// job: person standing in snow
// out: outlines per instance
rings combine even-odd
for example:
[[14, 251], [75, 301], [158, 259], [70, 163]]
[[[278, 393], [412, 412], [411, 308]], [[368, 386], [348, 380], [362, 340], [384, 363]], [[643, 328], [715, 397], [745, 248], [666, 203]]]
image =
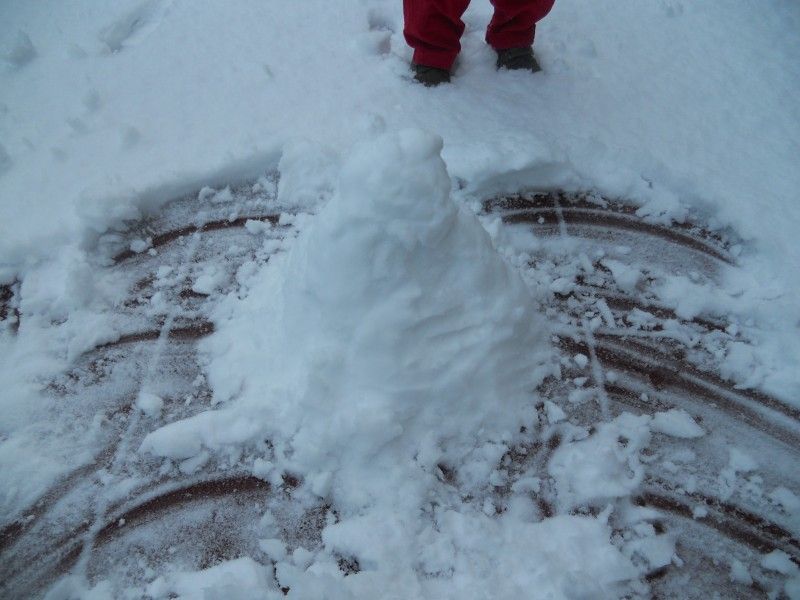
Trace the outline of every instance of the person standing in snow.
[[[434, 86], [450, 81], [450, 70], [460, 49], [460, 39], [465, 27], [461, 18], [471, 0], [404, 0], [404, 35], [407, 42], [414, 50], [412, 68], [415, 80], [427, 86]], [[541, 70], [532, 51], [536, 23], [547, 15], [555, 0], [491, 0], [495, 9], [493, 17], [487, 28], [486, 41], [497, 51], [497, 68], [502, 68], [535, 72]]]

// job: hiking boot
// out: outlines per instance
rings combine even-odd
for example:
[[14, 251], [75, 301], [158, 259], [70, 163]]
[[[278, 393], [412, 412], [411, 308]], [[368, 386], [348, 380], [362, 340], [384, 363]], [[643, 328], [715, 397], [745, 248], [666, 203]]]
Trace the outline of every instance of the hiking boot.
[[443, 69], [412, 63], [411, 67], [414, 74], [414, 79], [419, 83], [427, 87], [434, 87], [444, 83], [450, 83], [450, 72]]
[[497, 50], [497, 61], [496, 65], [498, 69], [503, 68], [511, 70], [526, 70], [534, 73], [542, 70], [533, 53], [532, 47], [520, 47]]

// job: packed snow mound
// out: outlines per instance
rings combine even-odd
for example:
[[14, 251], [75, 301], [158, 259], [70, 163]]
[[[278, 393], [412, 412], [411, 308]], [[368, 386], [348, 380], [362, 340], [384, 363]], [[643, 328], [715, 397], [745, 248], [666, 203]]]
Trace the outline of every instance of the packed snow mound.
[[[232, 297], [208, 346], [212, 358], [209, 373], [219, 400], [237, 399], [228, 409], [171, 425], [148, 436], [142, 448], [161, 455], [182, 459], [203, 446], [215, 448], [265, 435], [287, 444], [286, 466], [318, 482], [333, 481], [340, 493], [359, 496], [372, 479], [363, 475], [364, 466], [384, 461], [385, 475], [411, 463], [431, 472], [442, 461], [458, 466], [469, 451], [489, 442], [507, 442], [535, 418], [533, 391], [546, 372], [550, 354], [545, 327], [521, 278], [500, 256], [474, 215], [457, 207], [450, 197], [450, 180], [441, 155], [442, 139], [411, 129], [394, 135], [385, 134], [356, 148], [343, 166], [337, 192], [283, 257], [254, 277], [247, 298]], [[319, 482], [314, 492], [324, 495], [328, 484]]]
[[[450, 180], [440, 155], [442, 139], [417, 131], [406, 131], [357, 147], [343, 169], [338, 193], [298, 241], [286, 263], [281, 344], [293, 361], [301, 360], [302, 376], [310, 364], [328, 389], [309, 388], [302, 411], [322, 417], [313, 426], [307, 419], [299, 434], [308, 438], [298, 445], [312, 462], [321, 441], [345, 463], [371, 456], [388, 443], [405, 446], [404, 455], [426, 449], [418, 458], [426, 467], [435, 465], [444, 446], [465, 443], [472, 448], [477, 431], [486, 438], [508, 438], [533, 417], [531, 392], [541, 379], [547, 344], [541, 319], [532, 310], [533, 301], [517, 273], [507, 266], [474, 216], [458, 208], [450, 198]], [[465, 449], [453, 447], [456, 458]]]
[[[205, 343], [209, 378], [222, 408], [165, 426], [147, 436], [141, 449], [180, 461], [210, 451], [248, 457], [254, 474], [278, 485], [287, 471], [303, 482], [291, 493], [299, 501], [329, 501], [339, 518], [323, 527], [321, 548], [287, 550], [267, 510], [261, 548], [275, 563], [275, 579], [295, 597], [374, 597], [376, 589], [385, 597], [516, 597], [535, 591], [540, 598], [615, 597], [639, 572], [612, 542], [606, 513], [596, 517], [562, 515], [543, 521], [525, 485], [513, 491], [501, 515], [491, 501], [502, 457], [527, 429], [528, 437], [538, 430], [536, 387], [552, 368], [548, 330], [519, 274], [504, 261], [473, 214], [457, 207], [450, 197], [450, 181], [441, 153], [442, 139], [419, 131], [401, 131], [358, 145], [344, 162], [335, 194], [284, 252], [242, 281], [242, 289], [226, 298], [216, 316], [217, 330]], [[361, 570], [344, 578], [336, 562], [341, 556], [355, 558]], [[442, 481], [442, 466], [454, 475], [451, 481]]]

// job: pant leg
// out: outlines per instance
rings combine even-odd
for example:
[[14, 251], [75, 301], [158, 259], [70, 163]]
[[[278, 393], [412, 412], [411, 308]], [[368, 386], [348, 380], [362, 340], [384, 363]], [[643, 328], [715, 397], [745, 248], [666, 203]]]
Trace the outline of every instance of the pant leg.
[[555, 0], [492, 0], [495, 10], [494, 15], [487, 29], [486, 40], [489, 45], [496, 49], [503, 49], [532, 46], [534, 40], [535, 32], [535, 24], [549, 13]]
[[404, 16], [405, 20], [404, 33], [407, 42], [414, 50], [413, 63], [449, 70], [461, 48], [460, 39], [465, 27], [461, 17], [469, 4], [469, 0], [404, 0]]

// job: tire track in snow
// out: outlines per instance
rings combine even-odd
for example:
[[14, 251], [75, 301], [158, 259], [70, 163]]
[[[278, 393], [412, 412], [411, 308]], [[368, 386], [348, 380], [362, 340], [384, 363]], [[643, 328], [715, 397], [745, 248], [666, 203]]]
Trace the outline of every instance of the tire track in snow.
[[[624, 406], [641, 413], [678, 405], [695, 415], [699, 406], [710, 416], [702, 422], [714, 430], [719, 423], [733, 423], [754, 432], [771, 450], [796, 454], [798, 445], [797, 411], [761, 391], [737, 389], [711, 371], [700, 371], [679, 352], [688, 337], [726, 331], [724, 319], [702, 315], [689, 322], [681, 321], [670, 307], [586, 280], [564, 296], [555, 295], [555, 306], [563, 315], [580, 314], [573, 324], [559, 331], [558, 343], [567, 357], [581, 353], [590, 358], [594, 384], [606, 399], [598, 404], [604, 418]], [[192, 479], [151, 473], [119, 501], [111, 501], [100, 489], [92, 522], [77, 522], [57, 537], [44, 531], [30, 533], [27, 525], [8, 524], [1, 539], [11, 541], [0, 549], [2, 560], [15, 558], [8, 553], [22, 546], [39, 549], [38, 555], [27, 553], [29, 568], [13, 573], [15, 591], [32, 591], [77, 566], [92, 577], [104, 574], [111, 564], [97, 552], [126, 553], [138, 531], [177, 519], [176, 515], [207, 509], [193, 534], [196, 545], [212, 543], [202, 537], [201, 527], [214, 525], [207, 515], [244, 510], [242, 496], [264, 499], [279, 491], [245, 472], [222, 473], [209, 466]], [[636, 238], [677, 248], [675, 258], [705, 269], [735, 264], [730, 242], [720, 235], [707, 232], [697, 225], [668, 226], [642, 223], [633, 207], [561, 194], [497, 199], [487, 203], [487, 208], [501, 211], [507, 223], [530, 226], [554, 238], [593, 239], [602, 245]], [[797, 534], [781, 524], [775, 514], [743, 507], [737, 497], [724, 501], [707, 492], [676, 490], [674, 482], [660, 475], [647, 481], [635, 502], [660, 510], [669, 530], [679, 530], [683, 526], [699, 527], [717, 539], [758, 552], [778, 547], [797, 557]], [[203, 308], [187, 310], [185, 306], [204, 300], [204, 295], [185, 290], [173, 299], [173, 310], [160, 327], [130, 330], [90, 352], [99, 356], [119, 351], [122, 363], [134, 348], [143, 347], [153, 354], [139, 389], [146, 389], [148, 378], [156, 375], [156, 363], [180, 343], [190, 347], [215, 330]], [[216, 217], [194, 222], [186, 218], [193, 211], [166, 206], [160, 229], [148, 225], [144, 235], [150, 238], [149, 248], [160, 251], [155, 257], [120, 247], [112, 253], [115, 268], [133, 271], [145, 265], [163, 264], [165, 254], [191, 235], [211, 243], [219, 235], [241, 235], [248, 219], [279, 225], [279, 214], [236, 209], [252, 216]], [[635, 309], [651, 313], [657, 324], [649, 331], [623, 327], [595, 326], [580, 312], [593, 305], [585, 298], [602, 299], [616, 322]], [[81, 484], [103, 464], [98, 462], [72, 474], [52, 489], [39, 512], [60, 515], [59, 499]], [[509, 460], [546, 469], [548, 459], [562, 438], [556, 433], [541, 446], [509, 451]], [[139, 417], [133, 408], [126, 417], [124, 432], [110, 460], [117, 477], [125, 473], [125, 446], [132, 442]], [[674, 572], [678, 576], [692, 565], [683, 569], [663, 568], [649, 574], [656, 596]], [[696, 520], [693, 512], [698, 504], [707, 507], [709, 518]], [[323, 524], [309, 517], [303, 526], [306, 535]], [[153, 280], [139, 274], [140, 294], [152, 287]], [[678, 321], [687, 331], [659, 327], [666, 320]], [[455, 482], [457, 475], [443, 464], [442, 479]], [[543, 516], [553, 515], [553, 508], [543, 499], [539, 506]], [[233, 550], [223, 548], [211, 554], [212, 563]], [[192, 261], [182, 260], [179, 265], [188, 273]], [[2, 291], [3, 305], [9, 306], [10, 293]], [[645, 390], [652, 398], [646, 402], [640, 399]], [[140, 302], [131, 302], [131, 310], [138, 310]], [[298, 481], [286, 481], [284, 487], [291, 488]], [[575, 308], [568, 305], [570, 299], [577, 300]], [[132, 398], [122, 401], [130, 407]], [[192, 382], [183, 380], [188, 390]]]
[[[634, 207], [597, 198], [550, 193], [492, 199], [484, 204], [486, 213], [499, 214], [507, 225], [533, 228], [543, 245], [532, 251], [531, 270], [546, 274], [530, 277], [538, 284], [558, 276], [560, 263], [566, 264], [565, 275], [575, 283], [552, 293], [563, 324], [556, 325], [557, 341], [576, 379], [586, 379], [569, 359], [578, 354], [589, 357], [588, 372], [595, 386], [601, 381], [603, 393], [596, 395], [602, 410], [578, 407], [576, 414], [585, 413], [587, 424], [608, 416], [602, 406], [608, 402], [615, 415], [625, 410], [645, 415], [679, 406], [698, 419], [711, 431], [691, 446], [701, 453], [697, 474], [699, 491], [688, 492], [668, 471], [651, 478], [636, 500], [639, 505], [657, 509], [664, 514], [668, 529], [678, 532], [689, 526], [713, 543], [692, 545], [696, 540], [678, 537], [678, 549], [692, 547], [690, 555], [695, 562], [677, 570], [672, 564], [649, 574], [655, 597], [674, 597], [673, 582], [689, 574], [693, 577], [718, 558], [711, 547], [725, 546], [746, 554], [758, 565], [760, 554], [779, 548], [800, 563], [799, 535], [773, 507], [756, 503], [738, 493], [725, 500], [718, 497], [716, 464], [726, 457], [725, 436], [754, 449], [754, 455], [771, 455], [772, 460], [758, 472], [773, 483], [800, 490], [800, 481], [771, 464], [794, 464], [800, 452], [800, 411], [758, 390], [740, 389], [719, 377], [701, 341], [734, 338], [724, 316], [700, 315], [689, 320], [679, 318], [673, 309], [658, 302], [648, 290], [662, 272], [696, 272], [713, 283], [718, 269], [735, 267], [736, 244], [723, 235], [705, 231], [698, 224], [665, 225], [641, 222]], [[567, 265], [584, 246], [598, 255], [631, 244], [633, 252], [617, 260], [629, 266], [646, 265], [645, 276], [632, 291], [620, 289], [611, 270], [599, 259], [593, 262], [594, 275]], [[722, 588], [730, 584], [727, 570], [717, 568], [703, 589]], [[626, 317], [637, 311], [650, 315], [647, 329], [627, 326]], [[769, 577], [764, 572], [746, 595], [767, 596]], [[570, 388], [560, 384], [551, 390], [553, 400], [565, 397]], [[659, 439], [655, 442], [664, 449], [681, 442]], [[648, 465], [650, 473], [660, 473], [659, 463]], [[704, 451], [715, 455], [706, 466]], [[587, 314], [596, 314], [595, 323], [588, 323]], [[691, 362], [705, 357], [702, 368]]]
[[[125, 302], [126, 311], [141, 312], [157, 290], [164, 292], [165, 288], [153, 288], [156, 277], [149, 273], [168, 264], [164, 258], [171, 256], [179, 291], [167, 293], [171, 308], [157, 322], [153, 329], [130, 329], [113, 340], [99, 345], [83, 356], [89, 365], [111, 359], [111, 365], [123, 366], [143, 350], [149, 358], [137, 388], [145, 391], [149, 382], [172, 372], [170, 364], [181, 357], [174, 350], [183, 346], [191, 347], [214, 330], [214, 323], [203, 317], [202, 304], [208, 296], [196, 293], [179, 282], [193, 279], [206, 264], [219, 262], [222, 249], [230, 253], [230, 247], [240, 247], [242, 262], [257, 255], [263, 239], [281, 239], [290, 227], [278, 224], [280, 214], [263, 209], [275, 200], [268, 192], [253, 192], [249, 188], [233, 192], [236, 206], [232, 217], [230, 206], [212, 205], [208, 211], [200, 211], [193, 196], [169, 204], [162, 219], [143, 221], [144, 230], [133, 223], [130, 236], [148, 237], [160, 220], [166, 227], [152, 237], [148, 252], [114, 251], [125, 238], [117, 234], [108, 237], [113, 241], [105, 246], [116, 259], [108, 268], [134, 275], [130, 293], [145, 296], [143, 301], [134, 299]], [[136, 394], [118, 398], [116, 414], [126, 422], [114, 444], [101, 453], [94, 462], [72, 472], [58, 481], [25, 513], [28, 517], [5, 525], [0, 534], [1, 589], [17, 595], [29, 595], [52, 583], [56, 578], [69, 572], [86, 574], [88, 565], [98, 563], [93, 551], [115, 537], [109, 534], [116, 522], [110, 523], [106, 515], [118, 512], [120, 504], [106, 495], [120, 477], [128, 474], [127, 460], [134, 436], [141, 437], [145, 425], [139, 411], [135, 408]], [[236, 488], [227, 484], [216, 475], [213, 482], [203, 480], [185, 491], [185, 496], [220, 498]], [[76, 495], [96, 504], [94, 515], [88, 522], [71, 508]], [[154, 473], [156, 480], [141, 479], [141, 485], [124, 496], [141, 499], [152, 492], [161, 476]], [[79, 381], [73, 381], [71, 372], [66, 379], [72, 388], [55, 383], [50, 390], [68, 399], [73, 394], [81, 394]], [[95, 473], [106, 468], [112, 475], [98, 491], [86, 491], [87, 484], [95, 485]], [[247, 225], [248, 220], [270, 224], [269, 232], [264, 238]], [[188, 217], [196, 221], [188, 225], [168, 226]], [[113, 394], [116, 373], [112, 368], [108, 387]], [[190, 392], [194, 385], [189, 377], [182, 385]], [[11, 292], [2, 296], [4, 309], [12, 296]], [[211, 247], [198, 252], [204, 239]], [[141, 478], [138, 463], [131, 472]], [[157, 498], [150, 507], [163, 505]], [[46, 526], [52, 523], [59, 524], [55, 529]], [[244, 211], [245, 217], [234, 216]]]
[[[142, 421], [142, 411], [132, 407], [128, 416], [127, 426], [114, 453], [108, 472], [109, 480], [104, 482], [98, 498], [93, 522], [84, 536], [81, 545], [81, 554], [74, 569], [78, 577], [85, 581], [89, 564], [97, 535], [104, 527], [109, 506], [107, 491], [120, 480], [125, 464], [129, 457], [130, 445], [133, 434]], [[178, 305], [172, 305], [165, 316], [164, 323], [155, 342], [151, 358], [144, 377], [140, 384], [139, 393], [153, 393], [153, 377], [157, 366], [161, 360], [170, 336], [170, 332], [182, 308]], [[179, 268], [184, 276], [188, 276], [188, 266], [193, 260], [200, 242], [200, 233], [195, 231], [191, 236]]]

